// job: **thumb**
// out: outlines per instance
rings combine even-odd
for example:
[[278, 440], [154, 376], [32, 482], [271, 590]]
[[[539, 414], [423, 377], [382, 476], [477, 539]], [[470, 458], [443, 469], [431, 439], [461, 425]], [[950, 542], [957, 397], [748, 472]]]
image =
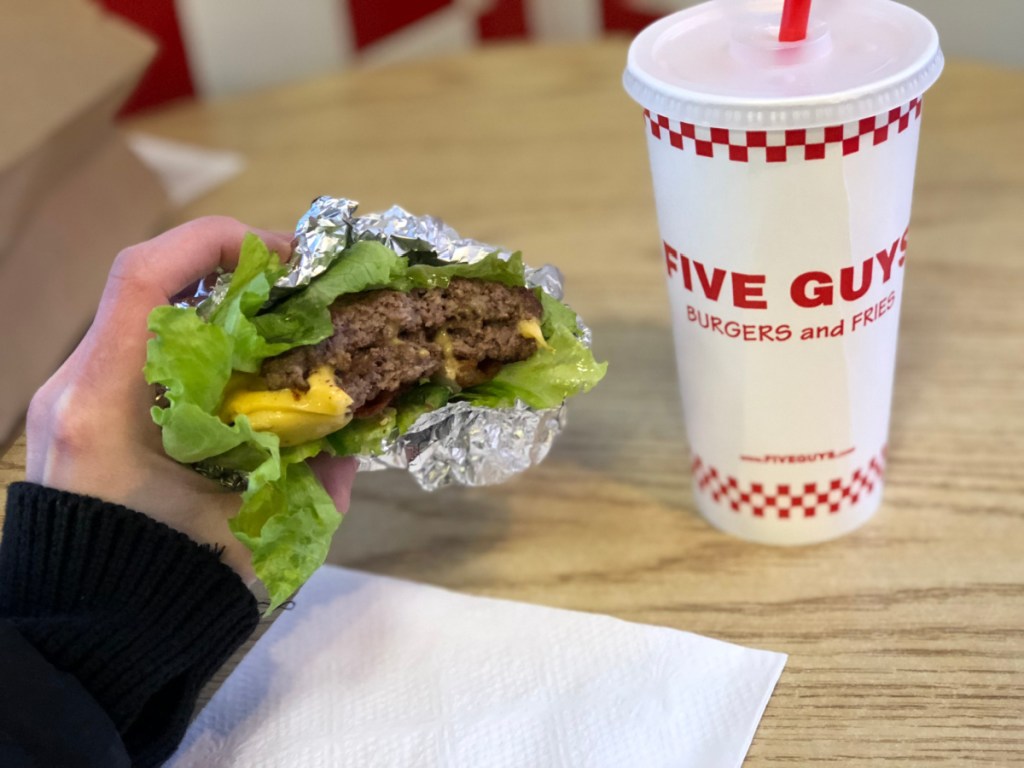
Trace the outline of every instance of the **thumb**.
[[336, 507], [341, 514], [345, 514], [348, 510], [350, 503], [351, 492], [358, 466], [356, 460], [350, 457], [334, 457], [324, 452], [307, 461], [310, 467], [334, 502]]

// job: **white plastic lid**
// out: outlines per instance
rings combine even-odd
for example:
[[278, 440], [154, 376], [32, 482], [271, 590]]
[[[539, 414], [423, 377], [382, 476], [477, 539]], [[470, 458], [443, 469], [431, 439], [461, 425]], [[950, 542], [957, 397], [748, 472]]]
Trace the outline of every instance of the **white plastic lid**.
[[626, 91], [647, 109], [674, 120], [737, 130], [803, 128], [840, 124], [883, 113], [919, 96], [937, 80], [944, 64], [935, 27], [922, 15], [891, 0], [814, 0], [806, 41], [782, 44], [777, 40], [783, 0], [714, 0], [665, 17], [643, 30], [630, 46], [624, 80]]

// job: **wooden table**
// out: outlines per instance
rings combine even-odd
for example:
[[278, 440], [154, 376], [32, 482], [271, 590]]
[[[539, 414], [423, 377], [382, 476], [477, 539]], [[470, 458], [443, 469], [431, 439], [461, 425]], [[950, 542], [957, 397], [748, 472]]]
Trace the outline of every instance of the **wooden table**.
[[[695, 513], [682, 430], [665, 291], [639, 110], [619, 87], [624, 41], [561, 48], [507, 48], [393, 69], [346, 74], [220, 103], [182, 106], [136, 120], [132, 127], [187, 142], [239, 150], [249, 159], [244, 174], [179, 213], [179, 220], [213, 212], [233, 215], [258, 226], [290, 229], [313, 196], [324, 193], [354, 197], [370, 212], [395, 202], [443, 217], [470, 236], [523, 249], [528, 262], [556, 262], [566, 273], [570, 300], [593, 327], [597, 355], [612, 363], [606, 382], [571, 406], [569, 427], [544, 465], [500, 488], [422, 493], [401, 473], [360, 476], [350, 514], [331, 553], [331, 562], [475, 593], [601, 613], [693, 631], [735, 642], [787, 652], [791, 655], [745, 765], [1024, 765], [1024, 299], [1024, 166], [1019, 162], [1024, 113], [1024, 74], [954, 61], [926, 101], [884, 507], [873, 523], [838, 542], [787, 550], [747, 544], [711, 530]], [[21, 477], [25, 447], [20, 442], [8, 453], [0, 470], [4, 484]]]

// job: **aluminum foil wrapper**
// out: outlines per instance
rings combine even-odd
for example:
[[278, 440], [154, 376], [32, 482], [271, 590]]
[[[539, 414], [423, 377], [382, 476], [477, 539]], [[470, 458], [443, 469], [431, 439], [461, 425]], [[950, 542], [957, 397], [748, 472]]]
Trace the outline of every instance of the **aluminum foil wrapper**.
[[[513, 408], [497, 409], [456, 402], [420, 417], [407, 433], [383, 444], [380, 455], [357, 457], [360, 470], [399, 468], [407, 470], [424, 490], [432, 490], [449, 485], [481, 486], [500, 483], [542, 461], [566, 423], [565, 406], [538, 411], [518, 401]], [[273, 286], [270, 304], [303, 287], [329, 267], [349, 245], [362, 240], [378, 241], [401, 255], [416, 252], [431, 252], [441, 261], [473, 263], [496, 251], [505, 260], [512, 255], [507, 250], [462, 237], [439, 219], [429, 216], [415, 216], [396, 205], [385, 212], [356, 216], [357, 201], [324, 196], [316, 199], [297, 224], [289, 272]], [[546, 265], [536, 269], [526, 268], [526, 284], [561, 300], [563, 294], [563, 277], [556, 267]], [[231, 275], [224, 275], [212, 286], [200, 284], [194, 295], [183, 303], [198, 305], [199, 313], [204, 316], [223, 299]], [[208, 467], [203, 472], [225, 482], [233, 481]], [[590, 330], [580, 322], [584, 342], [590, 346]]]
[[409, 431], [400, 437], [378, 457], [359, 457], [360, 470], [402, 468], [407, 470], [425, 490], [433, 490], [451, 484], [478, 486], [500, 483], [542, 461], [547, 454], [555, 438], [565, 425], [565, 407], [537, 411], [518, 401], [514, 408], [496, 409], [473, 406], [465, 402], [456, 402], [445, 406], [418, 419]]

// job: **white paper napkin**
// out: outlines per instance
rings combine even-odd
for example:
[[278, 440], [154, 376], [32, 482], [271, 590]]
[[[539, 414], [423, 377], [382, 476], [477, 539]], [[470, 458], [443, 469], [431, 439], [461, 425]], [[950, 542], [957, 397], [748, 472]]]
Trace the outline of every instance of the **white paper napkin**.
[[172, 203], [181, 207], [240, 173], [246, 167], [242, 155], [231, 151], [211, 149], [174, 141], [151, 135], [136, 132], [127, 134], [126, 139], [130, 148], [158, 177]]
[[434, 587], [325, 566], [299, 593], [295, 608], [278, 619], [229, 678], [194, 723], [169, 766], [271, 768], [424, 768], [480, 768], [657, 767], [734, 768], [741, 765], [786, 658], [783, 654], [754, 650], [671, 629], [630, 623], [608, 617], [459, 594]]

